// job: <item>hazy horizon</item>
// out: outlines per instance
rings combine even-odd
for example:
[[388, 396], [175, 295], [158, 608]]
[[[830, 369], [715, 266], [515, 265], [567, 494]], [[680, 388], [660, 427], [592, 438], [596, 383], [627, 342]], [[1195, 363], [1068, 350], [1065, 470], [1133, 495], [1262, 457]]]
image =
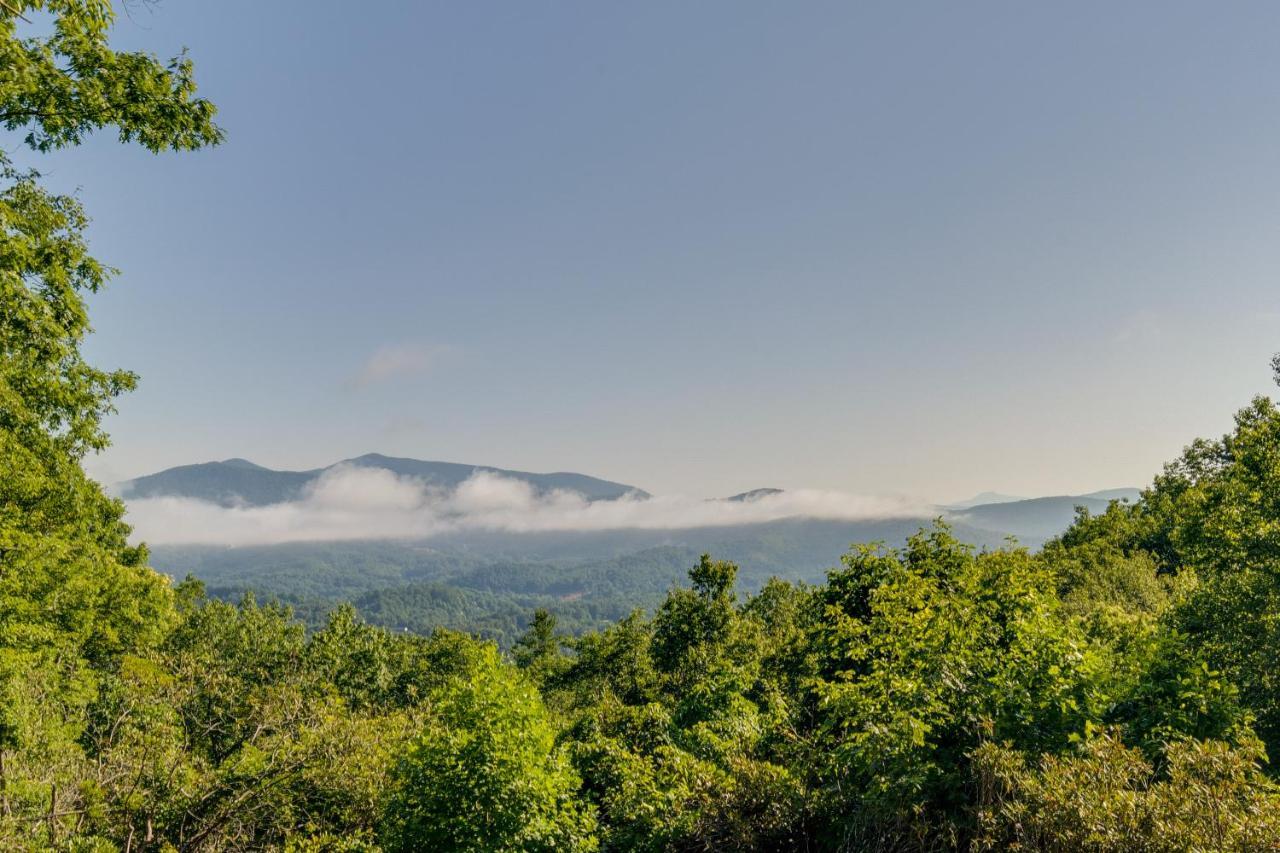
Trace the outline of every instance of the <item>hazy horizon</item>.
[[[165, 472], [175, 468], [210, 464], [244, 462], [274, 471], [298, 473], [317, 472], [341, 466], [366, 456], [390, 456], [374, 450], [368, 453], [354, 454], [314, 465], [296, 468], [273, 465], [262, 460], [243, 457], [228, 457], [220, 459], [195, 459], [162, 469], [140, 471], [136, 475], [101, 483], [115, 494], [119, 486], [131, 480]], [[1145, 488], [1148, 483], [1115, 484], [1073, 492], [1013, 495], [996, 489], [984, 489], [978, 492], [952, 496], [950, 500], [928, 500], [927, 504], [939, 506], [958, 505], [974, 500], [978, 503], [996, 503], [1029, 500], [1045, 497], [1082, 496], [1132, 488], [1137, 489]], [[729, 494], [717, 494], [694, 492], [657, 493], [647, 488], [644, 483], [620, 483], [660, 497], [675, 497], [711, 500], [734, 497], [750, 492], [779, 488], [767, 483], [758, 485]], [[866, 498], [882, 498], [914, 500], [916, 505], [923, 505], [926, 501], [923, 495], [907, 495], [900, 491], [891, 491], [860, 495]], [[474, 460], [417, 460], [412, 457], [399, 457], [420, 461], [473, 465], [483, 473], [485, 469], [498, 467]], [[553, 470], [521, 472], [532, 474], [570, 473], [595, 477], [595, 472], [562, 468]], [[804, 491], [794, 487], [779, 491]], [[604, 480], [609, 477], [597, 477]]]
[[905, 520], [924, 526], [940, 516], [961, 524], [974, 543], [998, 541], [1009, 535], [1034, 542], [1060, 532], [1069, 524], [1078, 503], [1098, 512], [1112, 499], [1133, 499], [1129, 489], [1112, 489], [1076, 496], [1043, 496], [1029, 500], [987, 492], [951, 507], [901, 495], [859, 494], [834, 490], [763, 488], [731, 496], [647, 493], [642, 487], [568, 475], [478, 468], [369, 455], [308, 471], [273, 471], [237, 458], [175, 469], [123, 484], [115, 492], [127, 501], [127, 519], [136, 536], [152, 544], [205, 544], [225, 547], [372, 540], [426, 541], [448, 536], [473, 548], [488, 534], [516, 536], [559, 533], [577, 535], [648, 531], [659, 534], [655, 542], [682, 531], [703, 540], [719, 531], [798, 522], [844, 523], [851, 541], [864, 535], [856, 525]]
[[308, 469], [367, 452], [539, 471], [574, 470], [668, 494], [725, 495], [763, 486], [954, 500], [987, 490], [1034, 496], [1144, 485], [1191, 440], [1229, 430], [1231, 412], [1271, 388], [1267, 358], [1280, 344], [1280, 300], [1272, 271], [1280, 261], [1280, 158], [1271, 142], [1280, 130], [1280, 7], [1251, 3], [1208, 17], [1197, 4], [941, 7], [734, 4], [518, 7], [394, 5], [364, 13], [327, 1], [306, 8], [167, 0], [120, 17], [116, 42], [166, 55], [189, 46], [203, 93], [220, 105], [227, 144], [192, 156], [157, 158], [100, 135], [77, 151], [32, 158], [54, 188], [76, 189], [95, 218], [91, 245], [123, 274], [91, 302], [93, 362], [137, 370], [142, 383], [108, 423], [116, 445], [88, 468], [107, 483], [198, 460], [245, 457], [273, 468]]

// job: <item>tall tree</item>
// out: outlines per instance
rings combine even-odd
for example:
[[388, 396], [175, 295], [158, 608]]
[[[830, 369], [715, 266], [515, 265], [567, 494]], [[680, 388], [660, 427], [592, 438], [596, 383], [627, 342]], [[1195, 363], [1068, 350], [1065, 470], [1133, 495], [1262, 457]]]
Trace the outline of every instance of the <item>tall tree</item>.
[[[81, 345], [90, 328], [84, 297], [102, 287], [113, 271], [89, 253], [85, 238], [87, 217], [76, 199], [44, 191], [35, 170], [15, 167], [13, 150], [0, 150], [0, 847], [6, 838], [30, 838], [36, 826], [52, 844], [62, 835], [62, 823], [76, 820], [72, 783], [78, 770], [82, 713], [95, 694], [99, 671], [111, 668], [125, 651], [155, 641], [171, 613], [167, 583], [145, 566], [146, 551], [128, 546], [122, 506], [86, 477], [80, 464], [85, 454], [107, 445], [102, 423], [115, 397], [135, 384], [133, 373], [97, 369], [82, 358]], [[107, 42], [115, 15], [108, 0], [5, 0], [0, 5], [0, 124], [20, 146], [39, 152], [75, 145], [96, 129], [114, 128], [122, 141], [139, 143], [152, 151], [194, 149], [221, 141], [212, 103], [196, 97], [191, 62], [182, 55], [165, 64], [149, 54], [112, 51]], [[33, 825], [26, 810], [38, 809], [45, 819]], [[26, 19], [29, 12], [40, 13], [40, 27]]]

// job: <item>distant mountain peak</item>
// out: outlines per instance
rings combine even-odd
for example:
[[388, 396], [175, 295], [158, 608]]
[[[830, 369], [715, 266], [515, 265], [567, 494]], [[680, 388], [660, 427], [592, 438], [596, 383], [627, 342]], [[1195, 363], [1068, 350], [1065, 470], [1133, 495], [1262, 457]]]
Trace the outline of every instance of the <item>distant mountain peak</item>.
[[359, 463], [368, 463], [370, 464], [396, 461], [405, 461], [395, 457], [391, 457], [384, 454], [374, 452], [370, 452], [350, 459], [342, 460], [346, 462]]
[[990, 491], [985, 491], [966, 500], [955, 502], [948, 506], [958, 509], [984, 505], [1010, 503], [1027, 500], [1029, 498]]
[[723, 499], [723, 500], [733, 502], [747, 502], [775, 495], [782, 494], [784, 490], [778, 488], [768, 487], [763, 487], [739, 493]]
[[1129, 502], [1135, 502], [1141, 497], [1141, 490], [1133, 487], [1127, 487], [1125, 488], [1119, 488], [1102, 490], [1082, 495], [1084, 497], [1110, 501], [1111, 500], [1119, 500]]
[[228, 458], [217, 463], [226, 466], [251, 470], [269, 470], [249, 460], [238, 457]]

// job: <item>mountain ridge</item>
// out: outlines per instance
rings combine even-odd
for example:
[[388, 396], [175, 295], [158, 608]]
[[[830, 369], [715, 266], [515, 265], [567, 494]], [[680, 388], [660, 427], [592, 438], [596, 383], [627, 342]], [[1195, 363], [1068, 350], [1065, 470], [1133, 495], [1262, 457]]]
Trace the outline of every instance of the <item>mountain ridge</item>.
[[[383, 470], [439, 488], [453, 489], [477, 474], [491, 474], [528, 483], [539, 495], [561, 490], [576, 493], [591, 501], [609, 501], [624, 497], [649, 498], [649, 493], [637, 487], [569, 471], [538, 473], [478, 465], [366, 453], [319, 468], [298, 471], [270, 469], [241, 457], [174, 467], [118, 484], [119, 494], [127, 500], [168, 497], [202, 500], [227, 507], [266, 506], [300, 499], [322, 475], [342, 466]], [[937, 507], [934, 512], [952, 523], [1000, 535], [1011, 535], [1033, 546], [1064, 532], [1081, 506], [1096, 514], [1105, 511], [1112, 500], [1137, 500], [1141, 492], [1134, 488], [1104, 489], [1080, 495], [1059, 495], [1017, 499], [994, 492], [984, 492], [973, 499], [988, 498], [989, 502], [974, 504], [969, 502]], [[783, 490], [765, 487], [713, 500], [729, 503], [748, 503], [781, 494]]]
[[948, 507], [954, 509], [967, 509], [975, 506], [1017, 502], [1030, 499], [1023, 496], [1017, 496], [991, 491], [984, 491], [968, 499], [951, 503]]
[[326, 472], [343, 465], [391, 471], [398, 476], [413, 477], [435, 486], [453, 488], [477, 473], [488, 473], [529, 483], [539, 493], [561, 490], [575, 492], [590, 500], [610, 500], [626, 496], [649, 497], [649, 493], [637, 487], [574, 472], [563, 471], [539, 473], [468, 464], [388, 456], [376, 453], [368, 453], [319, 468], [299, 471], [270, 469], [239, 457], [223, 460], [177, 466], [121, 482], [117, 486], [120, 496], [128, 500], [165, 497], [187, 498], [206, 501], [224, 506], [264, 506], [299, 499], [307, 486]]
[[1135, 501], [1141, 492], [1135, 488], [1103, 490], [1082, 495], [1060, 495], [948, 508], [945, 517], [951, 521], [958, 521], [985, 529], [1006, 531], [1022, 540], [1043, 541], [1059, 535], [1069, 527], [1075, 516], [1077, 507], [1083, 507], [1093, 514], [1104, 513], [1113, 500]]

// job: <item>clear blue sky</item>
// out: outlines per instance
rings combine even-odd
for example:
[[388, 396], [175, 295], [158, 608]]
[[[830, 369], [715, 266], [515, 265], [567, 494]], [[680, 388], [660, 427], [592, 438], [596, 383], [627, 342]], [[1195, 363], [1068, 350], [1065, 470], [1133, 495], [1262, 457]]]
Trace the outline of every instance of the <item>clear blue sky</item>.
[[185, 45], [229, 135], [224, 147], [195, 155], [155, 157], [102, 138], [39, 162], [58, 187], [77, 188], [94, 218], [94, 248], [124, 273], [92, 306], [98, 333], [89, 349], [96, 362], [138, 370], [143, 382], [110, 423], [116, 446], [91, 466], [107, 480], [183, 463], [240, 455], [274, 467], [310, 467], [371, 451], [538, 470], [578, 470], [664, 492], [719, 494], [760, 486], [807, 486], [952, 499], [986, 488], [1031, 495], [1143, 484], [1193, 436], [1224, 432], [1233, 410], [1270, 387], [1266, 359], [1280, 344], [1280, 12], [1274, 3], [879, 3], [353, 3], [166, 0], [121, 19], [116, 42], [168, 55]]

